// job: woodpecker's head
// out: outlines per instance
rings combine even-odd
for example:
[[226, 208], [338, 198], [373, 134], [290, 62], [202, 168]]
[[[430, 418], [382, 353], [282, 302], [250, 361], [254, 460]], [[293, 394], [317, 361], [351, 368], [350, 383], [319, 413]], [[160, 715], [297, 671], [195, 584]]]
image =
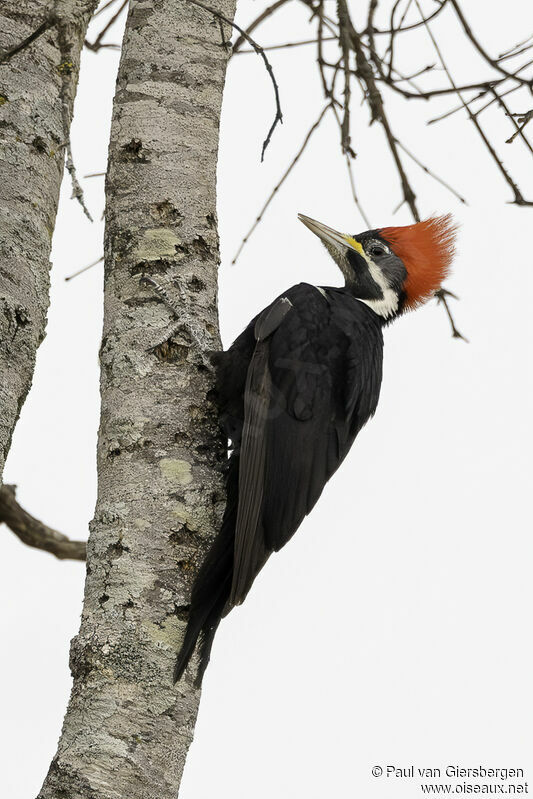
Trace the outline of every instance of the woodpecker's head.
[[390, 321], [404, 311], [416, 308], [432, 297], [448, 274], [454, 250], [456, 228], [450, 215], [432, 218], [412, 225], [377, 229], [352, 236], [341, 233], [300, 213], [298, 218], [319, 237], [343, 273], [347, 287], [352, 293], [386, 321]]

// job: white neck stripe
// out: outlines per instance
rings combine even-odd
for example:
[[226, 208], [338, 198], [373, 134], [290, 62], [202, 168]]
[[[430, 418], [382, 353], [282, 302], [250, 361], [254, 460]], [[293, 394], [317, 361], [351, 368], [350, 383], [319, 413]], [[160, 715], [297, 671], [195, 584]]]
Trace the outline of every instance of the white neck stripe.
[[379, 299], [360, 299], [377, 314], [386, 319], [393, 315], [398, 310], [399, 298], [395, 291], [389, 285], [379, 267], [364, 253], [363, 256], [367, 263], [371, 277], [382, 291], [383, 297]]

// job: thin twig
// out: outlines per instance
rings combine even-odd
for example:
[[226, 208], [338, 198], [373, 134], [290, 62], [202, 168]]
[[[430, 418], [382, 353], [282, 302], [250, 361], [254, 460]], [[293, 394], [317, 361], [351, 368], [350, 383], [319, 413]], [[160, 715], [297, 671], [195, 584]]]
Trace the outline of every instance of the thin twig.
[[218, 22], [222, 45], [227, 53], [230, 54], [231, 52], [231, 43], [226, 38], [223, 26], [222, 20], [218, 19], [217, 22]]
[[75, 166], [73, 159], [71, 146], [70, 133], [69, 133], [65, 144], [66, 150], [66, 159], [65, 166], [71, 177], [72, 189], [72, 194], [70, 198], [77, 199], [89, 221], [93, 222], [93, 219], [85, 203], [83, 190], [77, 178]]
[[49, 14], [45, 20], [27, 37], [18, 44], [7, 50], [0, 51], [0, 64], [5, 63], [10, 60], [13, 56], [27, 47], [40, 36], [55, 24], [57, 20], [55, 14]]
[[320, 0], [319, 5], [320, 10], [319, 13], [317, 35], [317, 61], [323, 89], [324, 93], [326, 99], [331, 99], [331, 91], [328, 86], [324, 70], [323, 45], [324, 40], [323, 29], [324, 25], [323, 14], [323, 6], [324, 0]]
[[[269, 6], [245, 29], [245, 33], [249, 36], [253, 31], [276, 11], [288, 2], [290, 0], [278, 0]], [[242, 34], [236, 39], [232, 49], [234, 54], [238, 52], [247, 38]]]
[[[429, 100], [434, 97], [447, 95], [456, 93], [456, 89], [449, 87], [440, 87], [424, 91], [420, 90], [415, 92], [411, 92], [397, 85], [399, 82], [406, 81], [410, 82], [415, 77], [428, 71], [428, 67], [426, 67], [419, 72], [407, 77], [402, 76], [397, 80], [390, 80], [385, 76], [381, 74], [376, 79], [382, 82], [408, 100], [413, 99]], [[463, 91], [482, 90], [483, 95], [493, 87], [500, 83], [505, 79], [497, 80], [468, 84], [456, 87], [458, 91]]]
[[[317, 44], [318, 39], [314, 38], [306, 40], [285, 43], [276, 45], [264, 46], [263, 49], [265, 52], [270, 51], [288, 49], [313, 44]], [[239, 49], [239, 51], [233, 53], [236, 55], [249, 54], [253, 54], [256, 52], [252, 49], [246, 49], [248, 50]], [[337, 37], [335, 36], [323, 37], [323, 41], [337, 41]]]
[[[464, 104], [461, 104], [432, 119], [428, 120], [427, 125], [430, 125], [443, 120], [465, 109]], [[474, 116], [478, 116], [497, 101], [493, 98], [480, 108], [472, 112]], [[467, 101], [466, 103], [469, 107], [478, 100], [485, 98], [489, 91], [488, 88], [486, 91], [482, 91], [475, 97]], [[501, 97], [506, 96], [515, 92], [522, 88], [521, 86], [515, 86], [500, 94]], [[461, 87], [458, 87], [457, 91], [461, 91]]]
[[500, 65], [499, 60], [490, 57], [475, 36], [462, 11], [457, 0], [449, 0], [456, 13], [466, 35], [483, 58], [496, 70], [505, 76], [523, 84], [532, 89], [532, 81], [529, 79], [525, 79], [518, 76], [517, 72], [512, 73], [507, 71]]
[[308, 132], [300, 148], [281, 178], [275, 186], [261, 209], [252, 226], [242, 240], [240, 245], [231, 263], [234, 265], [238, 259], [244, 247], [263, 218], [264, 214], [280, 188], [287, 178], [303, 153], [314, 132], [319, 126], [327, 110], [333, 105], [329, 102], [322, 110], [319, 116]]
[[308, 22], [311, 22], [316, 17], [322, 18], [323, 26], [338, 40], [338, 22], [327, 15], [324, 10], [324, 6], [322, 0], [317, 1], [316, 5], [313, 5], [313, 0], [301, 0], [301, 2], [309, 8], [311, 12], [311, 15]]
[[[411, 24], [401, 28], [396, 29], [396, 33], [403, 33], [415, 30], [421, 27], [425, 22], [433, 19], [439, 15], [445, 7], [447, 0], [442, 0], [438, 9], [430, 14], [428, 17], [423, 20]], [[392, 29], [380, 29], [373, 27], [373, 33], [376, 35], [389, 35], [393, 33]], [[368, 29], [363, 31], [362, 32], [362, 36], [368, 34]]]
[[350, 128], [350, 102], [351, 98], [350, 73], [350, 46], [349, 29], [346, 3], [342, 0], [338, 0], [337, 7], [339, 22], [339, 43], [342, 54], [342, 61], [344, 76], [344, 88], [343, 117], [341, 125], [341, 146], [343, 154], [356, 157], [351, 147]]
[[507, 57], [519, 48], [526, 44], [533, 39], [533, 33], [530, 36], [516, 44], [504, 51], [498, 56], [498, 60], [502, 60], [502, 59]]
[[457, 329], [451, 312], [449, 306], [447, 298], [449, 296], [457, 299], [457, 297], [449, 291], [441, 287], [435, 294], [438, 304], [442, 304], [444, 306], [452, 331], [452, 337], [460, 339], [467, 343], [469, 343], [468, 339]]
[[400, 0], [397, 0], [393, 7], [391, 14], [391, 21], [390, 23], [391, 31], [389, 44], [386, 51], [385, 50], [384, 59], [389, 52], [388, 71], [388, 78], [391, 79], [393, 70], [394, 50], [394, 45], [396, 33], [401, 29], [404, 21], [410, 9], [413, 0], [408, 0], [408, 1], [400, 19], [398, 30], [394, 29], [394, 16]]
[[506, 143], [512, 143], [519, 134], [526, 142], [529, 149], [531, 150], [531, 145], [523, 133], [523, 130], [533, 117], [533, 108], [524, 114], [511, 114], [507, 112], [515, 124], [516, 129], [512, 136], [506, 140]]
[[71, 197], [77, 199], [84, 213], [92, 223], [92, 217], [85, 204], [83, 190], [77, 178], [72, 152], [70, 132], [71, 126], [70, 99], [70, 84], [72, 72], [75, 68], [71, 59], [69, 38], [60, 20], [58, 26], [58, 38], [61, 57], [61, 63], [58, 68], [61, 79], [61, 86], [60, 95], [64, 142], [63, 146], [66, 152], [66, 158], [65, 165], [71, 179], [72, 189]]
[[263, 161], [265, 151], [269, 144], [274, 130], [278, 123], [282, 123], [283, 119], [280, 102], [279, 93], [279, 89], [270, 63], [262, 47], [255, 42], [248, 33], [235, 23], [211, 7], [204, 4], [198, 0], [188, 0], [193, 4], [201, 8], [236, 29], [247, 42], [252, 46], [255, 51], [262, 59], [272, 82], [275, 96], [276, 110], [274, 120], [263, 143], [261, 155], [261, 161]]
[[349, 181], [354, 202], [365, 223], [367, 229], [372, 229], [372, 226], [361, 205], [358, 195], [356, 191], [354, 175], [353, 174], [352, 161], [349, 155], [350, 154], [346, 154], [346, 162]]
[[69, 281], [74, 278], [90, 269], [104, 260], [104, 256], [101, 256], [100, 258], [68, 276], [64, 278], [65, 281]]
[[85, 39], [84, 44], [87, 48], [94, 52], [98, 52], [98, 50], [104, 47], [115, 46], [111, 45], [102, 44], [101, 41], [105, 35], [117, 21], [122, 12], [128, 4], [129, 0], [123, 0], [123, 2], [115, 13], [110, 19], [99, 33], [93, 43], [92, 43]]
[[533, 44], [528, 44], [530, 45], [525, 46], [521, 49], [509, 54], [497, 57], [499, 62], [506, 60], [509, 60], [518, 56], [526, 52], [527, 52], [533, 48]]
[[466, 199], [461, 195], [448, 183], [443, 179], [437, 175], [418, 159], [400, 140], [396, 139], [397, 144], [406, 154], [416, 164], [427, 174], [449, 191], [463, 204], [468, 205]]
[[108, 0], [108, 2], [106, 3], [93, 14], [92, 18], [93, 20], [108, 9], [110, 7], [119, 1], [117, 0]]
[[[360, 202], [358, 194], [356, 190], [351, 158], [349, 153], [343, 153], [345, 160], [350, 187], [354, 203], [365, 223], [367, 229], [371, 229], [371, 224]], [[331, 105], [339, 130], [342, 130], [342, 122], [335, 104]]]

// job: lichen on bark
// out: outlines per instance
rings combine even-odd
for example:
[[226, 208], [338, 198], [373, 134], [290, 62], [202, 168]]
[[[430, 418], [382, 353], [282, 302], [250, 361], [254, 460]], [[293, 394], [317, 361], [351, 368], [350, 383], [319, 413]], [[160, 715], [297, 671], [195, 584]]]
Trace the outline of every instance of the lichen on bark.
[[[209, 14], [184, 0], [131, 0], [115, 96], [106, 188], [105, 287], [104, 329], [100, 356], [102, 407], [98, 446], [98, 500], [88, 545], [87, 575], [81, 628], [71, 647], [71, 662], [74, 684], [57, 752], [39, 797], [159, 799], [176, 796], [195, 723], [200, 693], [193, 685], [193, 668], [176, 687], [172, 682], [174, 661], [185, 629], [190, 590], [197, 567], [220, 522], [224, 501], [222, 469], [225, 448], [218, 428], [213, 392], [213, 375], [186, 320], [192, 317], [202, 331], [204, 349], [219, 350], [217, 307], [217, 270], [219, 259], [215, 198], [219, 121], [227, 58], [218, 22]], [[141, 282], [143, 274], [155, 278], [182, 313], [177, 318], [151, 287]], [[233, 0], [219, 0], [213, 6], [232, 19]]]
[[52, 9], [49, 0], [3, 0], [0, 6], [0, 56], [21, 43], [53, 13], [53, 24], [27, 46], [0, 64], [0, 375], [0, 481], [17, 419], [31, 384], [37, 349], [44, 337], [49, 297], [49, 260], [65, 157], [65, 142], [68, 137], [78, 77], [80, 53], [89, 20], [99, 0], [58, 0]]

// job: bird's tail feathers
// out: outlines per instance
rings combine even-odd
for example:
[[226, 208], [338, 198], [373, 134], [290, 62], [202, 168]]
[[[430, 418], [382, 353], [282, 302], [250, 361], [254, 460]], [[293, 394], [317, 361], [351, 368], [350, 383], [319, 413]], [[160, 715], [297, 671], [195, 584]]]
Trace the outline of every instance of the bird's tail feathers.
[[204, 671], [208, 664], [214, 636], [226, 608], [230, 593], [233, 571], [234, 541], [238, 496], [238, 456], [233, 454], [227, 478], [227, 504], [221, 529], [208, 552], [195, 581], [191, 598], [191, 606], [185, 636], [177, 660], [174, 673], [175, 683], [181, 678], [193, 654], [198, 640], [200, 641], [198, 674], [195, 683], [200, 684]]
[[200, 642], [198, 671], [195, 682], [199, 685], [209, 661], [214, 636], [223, 614], [229, 592], [230, 582], [226, 580], [227, 585], [220, 586], [219, 595], [204, 605], [196, 605], [192, 604], [184, 640], [177, 659], [174, 672], [174, 681], [176, 682], [180, 680], [192, 656], [198, 641]]

